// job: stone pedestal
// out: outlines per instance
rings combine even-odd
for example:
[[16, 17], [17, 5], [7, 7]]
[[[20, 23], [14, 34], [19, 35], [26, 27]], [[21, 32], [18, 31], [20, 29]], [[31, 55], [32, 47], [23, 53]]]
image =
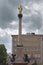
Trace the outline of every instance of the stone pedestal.
[[23, 51], [24, 53], [23, 46], [24, 45], [17, 45], [16, 57], [14, 58], [16, 59], [15, 62], [22, 63], [23, 62], [24, 64], [23, 55]]
[[24, 56], [23, 51], [24, 53], [23, 45], [17, 45], [17, 50], [16, 54], [15, 61], [10, 64], [15, 65], [27, 65], [28, 63], [29, 62], [25, 62], [23, 58]]

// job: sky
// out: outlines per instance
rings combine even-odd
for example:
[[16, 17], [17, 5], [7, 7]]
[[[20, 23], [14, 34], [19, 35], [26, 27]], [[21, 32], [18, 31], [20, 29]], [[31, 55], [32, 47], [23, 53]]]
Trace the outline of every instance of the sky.
[[43, 0], [0, 0], [0, 44], [4, 44], [7, 50], [7, 52], [11, 52], [12, 50], [11, 51], [12, 47], [12, 39], [11, 35], [15, 35], [18, 34], [18, 21], [19, 23], [18, 16], [18, 7], [21, 3], [23, 9], [23, 13], [22, 24], [22, 34], [31, 33], [33, 32], [37, 34], [43, 34]]

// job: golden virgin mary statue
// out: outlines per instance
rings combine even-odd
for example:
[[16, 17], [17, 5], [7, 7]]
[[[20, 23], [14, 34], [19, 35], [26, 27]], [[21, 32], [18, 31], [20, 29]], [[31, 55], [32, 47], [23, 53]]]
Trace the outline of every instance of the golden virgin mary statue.
[[21, 14], [22, 14], [22, 6], [20, 4], [18, 8], [18, 13]]

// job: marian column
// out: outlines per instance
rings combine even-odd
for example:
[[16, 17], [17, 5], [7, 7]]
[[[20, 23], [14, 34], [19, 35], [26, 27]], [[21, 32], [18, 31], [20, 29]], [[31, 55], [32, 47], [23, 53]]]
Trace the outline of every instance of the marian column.
[[21, 39], [22, 29], [22, 8], [21, 4], [18, 8], [18, 14], [19, 24], [19, 28], [18, 41], [16, 54], [16, 56], [15, 60], [16, 58], [15, 62], [21, 63], [24, 62], [23, 55], [24, 57], [23, 51], [24, 53], [23, 46], [21, 43]]
[[21, 4], [18, 8], [18, 13], [19, 25], [19, 30], [18, 41], [18, 45], [21, 45], [21, 40], [22, 28], [22, 7]]
[[18, 39], [18, 43], [16, 47], [16, 52], [15, 61], [11, 63], [13, 64], [11, 65], [27, 65], [28, 62], [25, 62], [24, 57], [24, 48], [22, 43], [21, 45], [21, 41], [22, 29], [22, 7], [21, 4], [18, 8], [18, 13], [19, 25], [19, 32]]

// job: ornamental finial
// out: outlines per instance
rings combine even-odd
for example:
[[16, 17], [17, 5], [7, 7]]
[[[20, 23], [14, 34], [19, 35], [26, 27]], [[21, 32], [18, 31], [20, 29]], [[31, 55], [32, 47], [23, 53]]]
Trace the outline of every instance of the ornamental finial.
[[20, 4], [18, 8], [18, 13], [21, 14], [22, 14], [22, 6]]

